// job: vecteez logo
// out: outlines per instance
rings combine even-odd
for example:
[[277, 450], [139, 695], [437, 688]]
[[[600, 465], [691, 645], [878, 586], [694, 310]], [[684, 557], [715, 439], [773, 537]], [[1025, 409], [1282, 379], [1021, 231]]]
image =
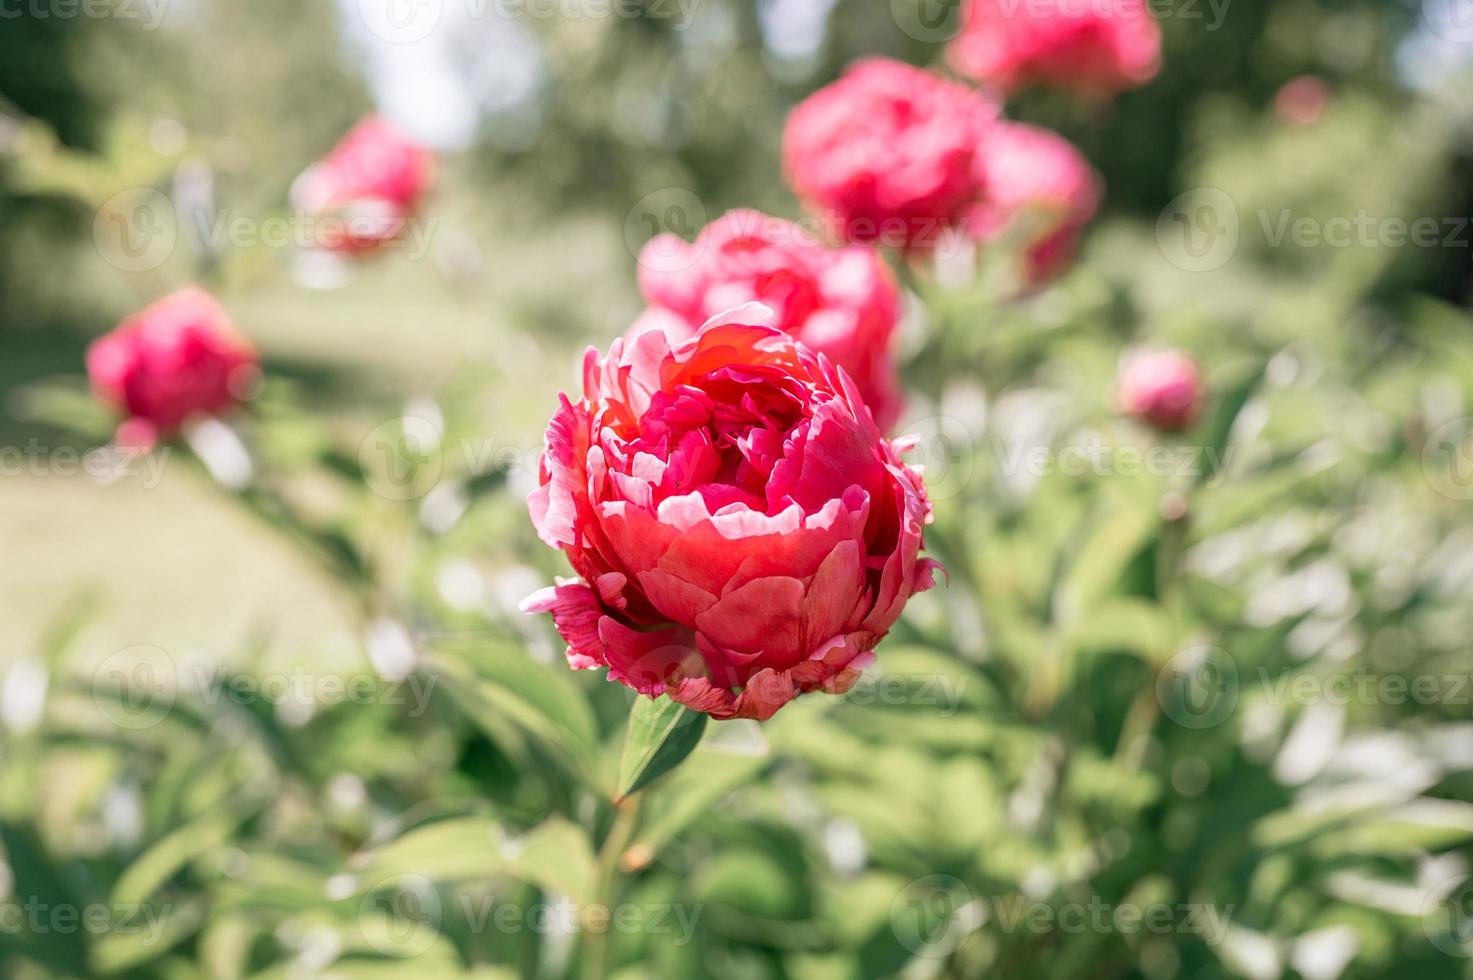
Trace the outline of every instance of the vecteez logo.
[[1167, 205], [1158, 218], [1156, 234], [1159, 249], [1168, 262], [1184, 271], [1201, 273], [1216, 270], [1227, 264], [1236, 255], [1241, 235], [1241, 227], [1238, 209], [1232, 198], [1223, 191], [1215, 188], [1195, 188], [1180, 195]]
[[444, 13], [444, 0], [358, 0], [358, 10], [361, 22], [374, 37], [391, 44], [413, 44], [430, 36], [441, 24]]
[[1450, 879], [1429, 890], [1422, 906], [1422, 922], [1424, 933], [1433, 945], [1447, 955], [1462, 958], [1473, 958], [1473, 876], [1464, 876]]
[[130, 730], [148, 729], [162, 722], [174, 706], [179, 687], [174, 661], [166, 651], [150, 644], [138, 644], [117, 651], [105, 658], [92, 675], [92, 688], [94, 703], [103, 717], [119, 728]]
[[112, 266], [123, 272], [147, 272], [161, 267], [173, 254], [178, 238], [178, 226], [174, 207], [166, 195], [154, 188], [129, 188], [109, 198], [97, 211], [93, 224], [93, 242], [100, 256]]
[[1445, 422], [1432, 431], [1423, 447], [1422, 462], [1424, 475], [1435, 491], [1451, 499], [1462, 501], [1473, 500], [1473, 417], [1460, 417]]
[[1164, 665], [1157, 678], [1157, 697], [1163, 712], [1169, 719], [1185, 728], [1200, 729], [1212, 728], [1225, 722], [1237, 707], [1240, 690], [1240, 681], [1236, 663], [1226, 651], [1218, 647], [1204, 644], [1186, 648], [1176, 654]]
[[962, 5], [961, 0], [890, 0], [892, 18], [906, 35], [916, 40], [929, 43], [944, 42], [955, 36], [960, 26]]

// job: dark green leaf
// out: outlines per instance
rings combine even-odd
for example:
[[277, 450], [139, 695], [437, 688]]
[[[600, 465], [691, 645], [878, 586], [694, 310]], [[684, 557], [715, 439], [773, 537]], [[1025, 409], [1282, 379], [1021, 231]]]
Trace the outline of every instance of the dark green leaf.
[[638, 698], [631, 711], [617, 785], [617, 799], [622, 800], [678, 765], [699, 743], [707, 722], [707, 717], [663, 696], [657, 699]]

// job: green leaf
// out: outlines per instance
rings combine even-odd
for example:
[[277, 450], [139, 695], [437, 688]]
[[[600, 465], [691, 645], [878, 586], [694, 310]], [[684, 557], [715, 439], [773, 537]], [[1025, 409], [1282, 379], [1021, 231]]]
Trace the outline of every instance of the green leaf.
[[659, 699], [637, 698], [630, 714], [626, 738], [618, 776], [616, 800], [622, 800], [672, 769], [688, 756], [700, 741], [707, 722], [706, 714], [695, 712], [663, 695]]
[[692, 765], [681, 767], [657, 788], [642, 798], [642, 827], [635, 842], [625, 850], [622, 860], [625, 870], [637, 870], [651, 863], [662, 848], [727, 794], [745, 784], [752, 782], [771, 760], [771, 751], [755, 722], [732, 721], [724, 724], [692, 754]]
[[205, 918], [206, 900], [203, 895], [194, 895], [181, 902], [171, 902], [155, 907], [131, 907], [118, 919], [111, 923], [89, 951], [89, 960], [95, 974], [112, 974], [135, 968], [165, 953], [194, 934]]
[[[85, 873], [79, 864], [53, 860], [43, 843], [37, 825], [3, 819], [0, 823], [0, 852], [12, 879], [7, 892], [7, 901], [15, 901], [14, 896], [25, 896], [44, 907], [80, 906], [84, 900], [71, 886], [85, 880]], [[37, 933], [29, 929], [0, 929], [0, 963], [5, 963], [12, 954], [49, 967], [61, 975], [80, 976], [86, 973], [85, 947], [70, 936], [51, 929]]]
[[218, 980], [238, 980], [243, 974], [249, 959], [249, 951], [260, 930], [247, 915], [226, 914], [218, 916], [202, 931], [198, 944], [200, 961], [207, 973]]
[[550, 817], [520, 838], [510, 838], [498, 823], [483, 816], [448, 819], [416, 828], [362, 858], [358, 891], [371, 891], [406, 875], [445, 883], [506, 875], [584, 903], [592, 901], [596, 862], [585, 831], [563, 818]]
[[594, 901], [596, 870], [596, 860], [586, 832], [575, 824], [558, 817], [550, 817], [513, 845], [515, 852], [507, 872], [551, 892], [561, 893], [580, 905]]
[[237, 828], [254, 810], [210, 814], [167, 834], [148, 849], [119, 876], [111, 894], [114, 906], [131, 906], [143, 904], [176, 873], [196, 859], [209, 853], [229, 841]]
[[473, 721], [491, 729], [490, 719], [507, 718], [557, 753], [574, 775], [594, 786], [600, 786], [598, 730], [591, 708], [566, 668], [552, 668], [536, 662], [523, 651], [493, 643], [476, 643], [473, 649], [449, 650], [444, 643], [428, 658], [434, 669], [446, 678], [445, 689]]
[[[1232, 386], [1226, 389], [1218, 403], [1212, 416], [1203, 441], [1204, 448], [1214, 453], [1213, 459], [1223, 460], [1234, 427], [1243, 409], [1258, 389], [1263, 379], [1268, 362], [1262, 362], [1249, 371]], [[1204, 466], [1196, 482], [1200, 485], [1210, 477], [1209, 468]]]
[[1129, 650], [1154, 667], [1162, 666], [1175, 650], [1176, 628], [1170, 615], [1157, 604], [1134, 597], [1121, 597], [1105, 601], [1071, 623], [1068, 633], [1069, 641], [1076, 651], [1088, 654]]
[[1148, 493], [1133, 492], [1117, 483], [1102, 485], [1095, 505], [1075, 541], [1070, 543], [1073, 552], [1066, 556], [1068, 563], [1057, 594], [1066, 601], [1070, 611], [1086, 613], [1120, 588], [1120, 581], [1132, 559], [1151, 544], [1159, 530], [1161, 521], [1157, 511], [1157, 492], [1153, 489]]
[[504, 831], [495, 821], [482, 817], [468, 817], [439, 821], [414, 828], [366, 857], [360, 880], [372, 884], [403, 875], [416, 875], [442, 881], [488, 877], [505, 870], [509, 860]]
[[693, 881], [693, 888], [702, 903], [729, 914], [728, 910], [755, 918], [792, 922], [805, 919], [810, 914], [811, 898], [805, 885], [803, 870], [758, 847], [743, 847], [722, 852], [703, 866]]

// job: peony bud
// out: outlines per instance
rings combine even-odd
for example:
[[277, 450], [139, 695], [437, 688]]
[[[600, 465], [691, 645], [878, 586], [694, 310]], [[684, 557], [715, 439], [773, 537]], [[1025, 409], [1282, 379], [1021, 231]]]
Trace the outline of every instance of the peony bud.
[[1190, 425], [1199, 413], [1204, 392], [1198, 368], [1189, 357], [1177, 351], [1152, 351], [1135, 355], [1124, 364], [1119, 381], [1119, 399], [1122, 411], [1164, 431], [1178, 431]]
[[127, 416], [119, 431], [120, 442], [141, 447], [173, 434], [187, 419], [217, 414], [247, 397], [259, 372], [257, 356], [251, 345], [235, 331], [227, 313], [213, 297], [199, 288], [186, 288], [163, 298], [123, 321], [115, 330], [91, 343], [86, 355], [87, 370], [94, 392], [101, 400]]

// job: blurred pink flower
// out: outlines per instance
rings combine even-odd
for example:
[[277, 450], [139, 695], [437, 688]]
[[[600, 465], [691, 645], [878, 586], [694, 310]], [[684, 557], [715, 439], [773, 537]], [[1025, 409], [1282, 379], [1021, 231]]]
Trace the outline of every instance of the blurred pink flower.
[[93, 390], [101, 400], [127, 416], [119, 430], [119, 442], [143, 447], [173, 434], [187, 419], [217, 414], [245, 398], [259, 373], [257, 355], [249, 343], [236, 332], [226, 312], [211, 295], [193, 286], [168, 295], [124, 320], [115, 330], [95, 340], [88, 349], [85, 362]]
[[1107, 96], [1146, 83], [1159, 71], [1161, 42], [1160, 28], [1142, 0], [967, 0], [962, 28], [948, 50], [948, 59], [956, 70], [1008, 93], [1036, 84]]
[[845, 241], [911, 248], [933, 247], [980, 192], [974, 159], [988, 127], [998, 115], [998, 106], [974, 89], [891, 59], [873, 58], [854, 63], [842, 78], [810, 96], [793, 110], [787, 121], [783, 143], [784, 166], [791, 186], [813, 214], [833, 225], [834, 236]]
[[674, 350], [660, 330], [615, 341], [606, 358], [590, 348], [584, 360], [582, 397], [563, 399], [547, 430], [540, 488], [528, 498], [530, 514], [542, 541], [565, 552], [579, 576], [530, 596], [523, 609], [551, 613], [575, 668], [607, 667], [609, 678], [651, 697], [663, 694], [712, 717], [766, 719], [801, 692], [848, 690], [913, 593], [930, 587], [936, 564], [919, 556], [930, 508], [919, 472], [899, 460], [904, 443], [884, 440], [848, 376], [780, 331], [757, 323], [767, 312], [754, 304], [719, 316]]
[[1321, 78], [1311, 75], [1301, 75], [1285, 83], [1277, 92], [1274, 101], [1275, 113], [1281, 121], [1291, 125], [1310, 125], [1321, 118], [1330, 101], [1331, 93], [1329, 85]]
[[303, 173], [292, 189], [293, 205], [323, 218], [314, 238], [323, 249], [341, 252], [362, 252], [376, 248], [397, 237], [417, 209], [433, 182], [434, 160], [432, 153], [408, 138], [386, 121], [372, 115], [358, 123], [324, 159]]
[[1103, 181], [1073, 144], [1049, 130], [1018, 123], [1002, 122], [993, 127], [977, 160], [989, 193], [969, 214], [966, 224], [969, 234], [983, 242], [1021, 233], [1024, 243], [1024, 274], [1029, 285], [1038, 286], [1058, 276], [1072, 263], [1083, 228], [1095, 214], [1103, 192]]
[[761, 302], [776, 313], [775, 326], [832, 360], [850, 374], [884, 432], [897, 420], [902, 404], [892, 356], [892, 342], [900, 307], [898, 289], [889, 268], [875, 250], [859, 246], [829, 248], [798, 225], [755, 211], [731, 211], [706, 227], [692, 244], [668, 233], [648, 242], [640, 257], [640, 287], [651, 308], [632, 328], [629, 335], [651, 328], [662, 330], [673, 345], [692, 337], [709, 318], [746, 302]]
[[1127, 359], [1120, 374], [1118, 392], [1121, 410], [1161, 430], [1178, 431], [1190, 425], [1199, 414], [1204, 396], [1204, 391], [1198, 367], [1193, 360], [1180, 351], [1144, 351]]

